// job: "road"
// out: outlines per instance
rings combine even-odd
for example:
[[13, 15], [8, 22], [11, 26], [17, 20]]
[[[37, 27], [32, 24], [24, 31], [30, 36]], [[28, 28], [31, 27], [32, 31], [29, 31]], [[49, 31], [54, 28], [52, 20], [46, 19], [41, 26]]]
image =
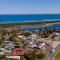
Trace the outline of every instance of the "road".
[[49, 52], [46, 59], [44, 60], [52, 60], [52, 59], [55, 55], [57, 50], [59, 50], [60, 48], [60, 44], [55, 48], [55, 52], [53, 53], [51, 53]]

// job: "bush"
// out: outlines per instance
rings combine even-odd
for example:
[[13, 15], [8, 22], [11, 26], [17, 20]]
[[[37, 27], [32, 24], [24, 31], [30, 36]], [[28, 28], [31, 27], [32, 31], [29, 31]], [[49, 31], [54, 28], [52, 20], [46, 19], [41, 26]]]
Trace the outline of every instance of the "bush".
[[45, 56], [45, 54], [41, 53], [42, 54], [38, 54], [37, 56], [39, 59], [43, 59]]

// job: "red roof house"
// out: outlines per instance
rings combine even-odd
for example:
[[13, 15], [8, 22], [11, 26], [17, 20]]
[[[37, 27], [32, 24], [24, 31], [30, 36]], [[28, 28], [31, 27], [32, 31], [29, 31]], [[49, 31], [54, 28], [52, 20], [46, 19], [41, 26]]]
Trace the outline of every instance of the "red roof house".
[[25, 51], [23, 48], [14, 48], [11, 53], [13, 57], [14, 56], [17, 56], [24, 55]]

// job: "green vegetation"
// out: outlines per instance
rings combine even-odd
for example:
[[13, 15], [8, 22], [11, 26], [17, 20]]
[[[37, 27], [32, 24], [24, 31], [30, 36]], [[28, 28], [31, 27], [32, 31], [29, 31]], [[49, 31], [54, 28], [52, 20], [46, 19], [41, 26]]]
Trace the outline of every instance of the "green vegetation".
[[29, 32], [25, 32], [20, 35], [24, 35], [24, 36], [28, 37], [32, 34]]
[[58, 51], [57, 52], [56, 57], [60, 57], [60, 50]]
[[60, 50], [58, 50], [52, 60], [60, 60]]
[[25, 60], [24, 56], [22, 56], [21, 55], [20, 60]]
[[0, 39], [0, 46], [3, 44], [4, 40], [2, 39]]
[[39, 60], [44, 60], [45, 56], [45, 54], [39, 54], [38, 56]]
[[38, 21], [34, 22], [36, 21], [32, 22], [27, 22], [15, 23], [4, 23], [0, 24], [0, 27], [12, 27], [13, 25], [15, 26], [19, 26], [22, 25], [20, 26], [31, 25], [44, 25], [49, 23], [53, 23], [60, 22], [60, 21], [39, 21], [41, 22]]

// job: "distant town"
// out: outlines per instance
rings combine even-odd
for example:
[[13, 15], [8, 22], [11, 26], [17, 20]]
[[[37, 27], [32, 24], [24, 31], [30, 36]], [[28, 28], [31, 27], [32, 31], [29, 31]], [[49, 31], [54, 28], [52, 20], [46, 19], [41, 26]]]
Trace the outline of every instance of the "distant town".
[[0, 59], [3, 60], [52, 60], [54, 55], [55, 55], [56, 51], [60, 49], [60, 28], [59, 24], [60, 26], [60, 21], [48, 21], [44, 22], [32, 22], [18, 23], [4, 23], [0, 24]]

